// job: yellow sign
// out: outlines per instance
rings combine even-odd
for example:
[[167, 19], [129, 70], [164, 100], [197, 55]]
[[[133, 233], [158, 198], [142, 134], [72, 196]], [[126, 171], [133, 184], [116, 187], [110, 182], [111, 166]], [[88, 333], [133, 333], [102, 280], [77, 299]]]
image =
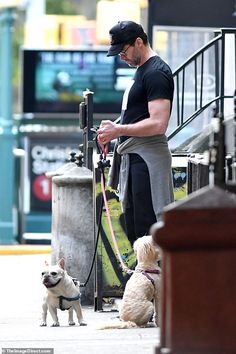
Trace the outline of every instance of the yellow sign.
[[22, 0], [0, 0], [0, 8], [6, 8], [17, 7], [21, 5], [22, 4]]
[[127, 20], [131, 20], [136, 22], [140, 22], [141, 16], [140, 7], [138, 1], [133, 2], [129, 2], [122, 0], [109, 1], [105, 0], [100, 0], [97, 4], [97, 30], [96, 28], [97, 35], [97, 39], [100, 44], [109, 44], [110, 40], [109, 35], [109, 31], [111, 27], [115, 25], [118, 21]]
[[92, 45], [96, 44], [96, 22], [91, 20], [89, 22], [84, 16], [78, 15], [73, 16], [55, 15], [44, 15], [43, 19], [44, 37], [44, 43], [46, 47], [61, 45], [67, 46], [76, 45]]

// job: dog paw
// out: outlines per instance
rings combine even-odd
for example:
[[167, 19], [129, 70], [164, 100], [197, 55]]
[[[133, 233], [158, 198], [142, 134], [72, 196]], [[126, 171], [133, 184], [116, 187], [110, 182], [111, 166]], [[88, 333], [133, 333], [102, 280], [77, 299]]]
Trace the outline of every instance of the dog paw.
[[80, 322], [79, 325], [82, 326], [87, 326], [87, 323], [85, 322]]
[[53, 327], [59, 327], [60, 326], [59, 322], [55, 322], [50, 326]]
[[69, 323], [69, 326], [74, 326], [75, 324], [75, 322], [73, 321], [69, 321], [68, 325]]
[[40, 325], [40, 327], [42, 327], [47, 326], [46, 322], [42, 322]]

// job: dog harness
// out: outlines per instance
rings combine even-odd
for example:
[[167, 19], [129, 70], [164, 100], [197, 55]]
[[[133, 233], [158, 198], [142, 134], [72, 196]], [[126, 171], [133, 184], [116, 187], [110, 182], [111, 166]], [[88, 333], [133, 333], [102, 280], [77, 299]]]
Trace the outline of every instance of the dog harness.
[[[71, 306], [68, 308], [63, 307], [63, 300], [71, 302], [71, 301], [75, 301], [80, 299], [81, 298], [81, 294], [80, 293], [75, 297], [71, 298], [63, 296], [64, 295], [58, 296], [59, 302], [59, 306], [60, 310], [65, 311], [65, 310], [69, 310], [71, 307]], [[77, 285], [78, 285], [78, 282], [76, 278], [72, 278], [74, 284]]]
[[160, 271], [156, 269], [149, 269], [145, 270], [142, 270], [141, 273], [142, 274], [145, 276], [146, 276], [152, 283], [154, 287], [155, 285], [153, 278], [149, 275], [149, 273], [152, 274], [160, 274]]
[[65, 297], [61, 295], [62, 296], [58, 296], [59, 300], [59, 306], [60, 310], [65, 311], [65, 310], [69, 310], [71, 307], [71, 306], [68, 308], [63, 307], [63, 300], [71, 302], [71, 301], [75, 301], [80, 299], [81, 298], [81, 294], [80, 293], [75, 297], [71, 298]]

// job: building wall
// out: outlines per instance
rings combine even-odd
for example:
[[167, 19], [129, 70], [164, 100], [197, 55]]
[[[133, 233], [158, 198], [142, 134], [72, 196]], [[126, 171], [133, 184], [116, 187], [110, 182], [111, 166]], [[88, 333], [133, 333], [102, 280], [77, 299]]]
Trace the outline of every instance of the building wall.
[[224, 1], [220, 0], [180, 0], [176, 1], [170, 0], [149, 0], [149, 36], [152, 36], [152, 29], [153, 25], [178, 26], [205, 27], [215, 27], [219, 28], [228, 27], [236, 27], [236, 16], [233, 16], [233, 12], [236, 11], [236, 0], [228, 0]]

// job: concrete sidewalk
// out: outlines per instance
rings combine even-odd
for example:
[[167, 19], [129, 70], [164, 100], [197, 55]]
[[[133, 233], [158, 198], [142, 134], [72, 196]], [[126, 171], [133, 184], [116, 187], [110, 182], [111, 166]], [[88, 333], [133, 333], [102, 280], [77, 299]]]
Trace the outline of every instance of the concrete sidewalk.
[[146, 328], [99, 330], [96, 328], [101, 324], [114, 320], [118, 314], [117, 312], [94, 312], [93, 307], [83, 307], [84, 318], [88, 325], [85, 327], [76, 326], [70, 327], [67, 324], [67, 311], [59, 311], [60, 327], [50, 327], [51, 319], [48, 314], [48, 327], [40, 327], [41, 309], [42, 300], [45, 290], [40, 281], [41, 271], [45, 260], [50, 261], [50, 247], [39, 246], [25, 247], [25, 252], [23, 246], [2, 246], [0, 249], [0, 279], [1, 283], [0, 302], [0, 353], [3, 348], [54, 348], [54, 354], [65, 354], [69, 353], [88, 354], [154, 354], [154, 349], [159, 343], [159, 328]]

